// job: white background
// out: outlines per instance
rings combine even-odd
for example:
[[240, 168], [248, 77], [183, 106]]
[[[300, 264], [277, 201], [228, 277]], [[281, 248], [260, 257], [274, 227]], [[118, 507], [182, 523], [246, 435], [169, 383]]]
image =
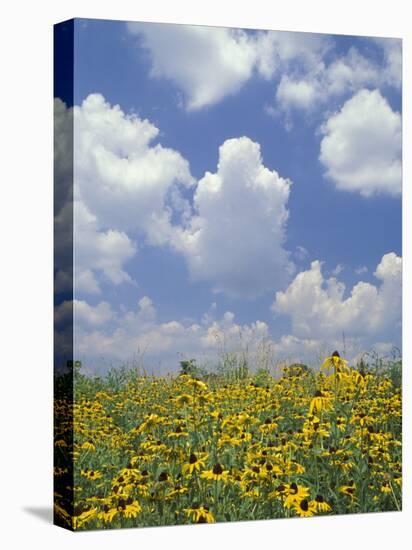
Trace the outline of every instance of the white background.
[[[1, 329], [0, 376], [0, 542], [4, 548], [90, 548], [135, 547], [141, 549], [157, 547], [201, 549], [228, 545], [239, 548], [262, 547], [357, 549], [404, 548], [407, 535], [411, 533], [410, 448], [410, 371], [411, 346], [406, 334], [411, 334], [410, 277], [411, 194], [409, 189], [411, 172], [410, 106], [411, 90], [411, 28], [406, 0], [379, 1], [375, 0], [320, 0], [275, 2], [260, 0], [240, 4], [239, 0], [213, 1], [178, 0], [122, 1], [70, 0], [66, 2], [26, 2], [15, 0], [1, 7], [0, 122], [1, 135], [0, 262], [1, 291], [0, 308]], [[52, 465], [52, 24], [74, 16], [134, 20], [191, 23], [286, 30], [402, 37], [404, 41], [404, 167], [404, 392], [405, 443], [404, 512], [393, 513], [181, 527], [83, 533], [73, 534], [51, 525]]]

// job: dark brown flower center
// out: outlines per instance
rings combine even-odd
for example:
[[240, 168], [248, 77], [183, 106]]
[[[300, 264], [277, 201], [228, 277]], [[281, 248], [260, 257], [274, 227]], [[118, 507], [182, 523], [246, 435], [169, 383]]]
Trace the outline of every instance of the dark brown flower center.
[[217, 475], [221, 475], [223, 471], [223, 470], [222, 466], [218, 463], [213, 467], [213, 474]]

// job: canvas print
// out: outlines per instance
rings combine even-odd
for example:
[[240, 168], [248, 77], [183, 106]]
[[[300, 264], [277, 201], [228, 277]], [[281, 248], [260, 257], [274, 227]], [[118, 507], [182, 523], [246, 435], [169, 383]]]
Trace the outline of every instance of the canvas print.
[[54, 25], [54, 229], [55, 233], [54, 522], [72, 531], [289, 518], [402, 510], [401, 423], [402, 189], [402, 47], [400, 39], [153, 23], [75, 19]]

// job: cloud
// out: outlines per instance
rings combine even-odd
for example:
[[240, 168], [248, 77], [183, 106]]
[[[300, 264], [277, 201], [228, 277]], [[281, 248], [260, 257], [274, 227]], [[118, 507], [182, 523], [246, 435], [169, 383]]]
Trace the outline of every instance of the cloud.
[[303, 78], [290, 81], [279, 98], [282, 80], [277, 92], [277, 96], [284, 109], [292, 107], [304, 109], [318, 108], [322, 104], [333, 98], [339, 98], [345, 94], [352, 93], [367, 85], [377, 86], [381, 79], [382, 69], [372, 61], [366, 58], [355, 48], [351, 47], [346, 54], [335, 58], [328, 64], [321, 62], [312, 71], [307, 71]]
[[314, 81], [302, 79], [300, 80], [296, 80], [287, 75], [283, 75], [277, 88], [276, 95], [277, 102], [283, 110], [290, 108], [307, 109], [317, 102], [321, 93], [318, 83]]
[[351, 362], [356, 364], [367, 353], [376, 353], [380, 356], [387, 356], [394, 352], [395, 348], [393, 341], [382, 341], [368, 340], [364, 338], [355, 336], [348, 337], [344, 332], [339, 337], [309, 338], [300, 338], [292, 334], [287, 334], [282, 336], [276, 341], [270, 343], [270, 348], [276, 363], [281, 364], [304, 363], [313, 367], [319, 367], [323, 362], [325, 357], [329, 356], [334, 350], [338, 350], [343, 357]]
[[[55, 281], [56, 293], [72, 288], [73, 252], [73, 231], [75, 256], [75, 288], [77, 292], [100, 293], [102, 280], [116, 285], [126, 282], [134, 282], [123, 266], [137, 253], [137, 240], [154, 245], [163, 245], [172, 242], [174, 234], [182, 230], [178, 222], [172, 223], [173, 216], [183, 223], [190, 214], [190, 205], [182, 195], [182, 189], [194, 183], [187, 161], [176, 151], [153, 143], [160, 131], [153, 124], [134, 115], [125, 114], [118, 105], [112, 106], [99, 94], [91, 94], [78, 106], [68, 109], [60, 99], [55, 98], [55, 151], [56, 207], [55, 226], [56, 230], [57, 270]], [[67, 156], [74, 127], [74, 155]]]
[[363, 88], [383, 88], [389, 86], [400, 89], [402, 77], [401, 64], [401, 42], [397, 40], [382, 39], [373, 41], [377, 46], [382, 58], [381, 62], [365, 56], [355, 47], [351, 46], [344, 55], [329, 55], [330, 60], [326, 63], [324, 52], [320, 51], [318, 56], [314, 58], [316, 62], [303, 64], [298, 71], [285, 67], [276, 92], [276, 101], [278, 110], [288, 112], [292, 110], [307, 111], [314, 111], [332, 100], [335, 103], [344, 97], [355, 93]]
[[[233, 313], [228, 310], [219, 320], [205, 315], [200, 323], [171, 320], [160, 323], [155, 306], [149, 297], [145, 296], [138, 301], [137, 308], [114, 310], [104, 301], [93, 306], [84, 301], [75, 301], [74, 306], [76, 318], [75, 335], [75, 355], [89, 364], [94, 364], [100, 367], [104, 364], [101, 359], [118, 364], [127, 362], [137, 355], [144, 359], [147, 367], [154, 367], [163, 371], [176, 371], [180, 358], [197, 358], [204, 361], [209, 360], [214, 367], [220, 354], [240, 351], [248, 349], [250, 353], [255, 353], [260, 343], [268, 337], [268, 326], [260, 320], [250, 324], [238, 324]], [[60, 323], [70, 311], [72, 303], [66, 302], [58, 306], [56, 316]]]
[[[101, 226], [127, 232], [132, 231], [143, 233], [149, 244], [161, 245], [169, 241], [174, 230], [172, 222], [172, 210], [168, 200], [169, 195], [174, 192], [177, 197], [181, 188], [193, 185], [194, 181], [191, 175], [188, 162], [175, 150], [151, 143], [158, 136], [159, 130], [147, 120], [143, 120], [134, 115], [125, 114], [118, 105], [112, 106], [99, 94], [90, 94], [81, 105], [74, 108], [75, 139], [75, 189], [76, 197], [83, 201]], [[184, 200], [181, 196], [180, 200], [184, 205]]]
[[402, 39], [384, 38], [376, 38], [375, 41], [382, 49], [384, 58], [384, 76], [386, 83], [393, 86], [398, 89], [401, 88], [402, 80]]
[[56, 325], [60, 326], [71, 322], [74, 314], [75, 325], [91, 327], [101, 326], [109, 321], [113, 316], [113, 312], [109, 303], [103, 301], [95, 306], [90, 305], [85, 301], [76, 299], [73, 301], [65, 301], [55, 307], [55, 319]]
[[257, 69], [259, 73], [268, 80], [281, 74], [295, 75], [298, 73], [303, 73], [313, 71], [321, 64], [323, 59], [330, 51], [333, 47], [333, 42], [330, 37], [320, 34], [299, 32], [277, 31], [261, 31], [255, 36], [256, 60]]
[[288, 113], [293, 110], [304, 111], [314, 111], [331, 99], [336, 101], [365, 87], [381, 88], [389, 86], [399, 89], [401, 85], [402, 40], [394, 39], [365, 39], [358, 47], [351, 46], [344, 54], [336, 48], [337, 42], [333, 37], [319, 34], [278, 31], [253, 31], [226, 28], [182, 25], [143, 23], [128, 23], [128, 32], [137, 37], [137, 44], [147, 52], [150, 65], [150, 75], [154, 78], [164, 78], [174, 83], [183, 94], [182, 104], [189, 110], [197, 110], [215, 104], [236, 93], [253, 77], [260, 77], [275, 84], [275, 106], [266, 106], [266, 111], [272, 114]]
[[332, 271], [331, 274], [336, 277], [337, 276], [344, 270], [344, 266], [343, 265], [339, 263]]
[[323, 339], [330, 338], [339, 338], [343, 332], [350, 338], [378, 339], [382, 336], [394, 335], [399, 336], [401, 317], [401, 289], [402, 259], [392, 252], [383, 256], [374, 274], [379, 281], [378, 286], [360, 281], [351, 290], [347, 296], [345, 285], [334, 277], [327, 279], [322, 276], [321, 262], [313, 261], [310, 269], [299, 273], [285, 291], [276, 293], [276, 298], [272, 308], [275, 313], [288, 315], [292, 321], [293, 334], [299, 338]]
[[402, 167], [401, 162], [401, 117], [399, 113], [392, 110], [387, 101], [378, 90], [371, 91], [364, 89], [358, 92], [344, 104], [339, 112], [334, 114], [327, 120], [322, 129], [324, 136], [321, 142], [319, 159], [326, 169], [326, 176], [333, 181], [338, 189], [346, 191], [357, 192], [366, 197], [378, 194], [388, 194], [397, 197], [401, 192]]
[[286, 334], [281, 336], [278, 340], [273, 342], [271, 346], [272, 352], [277, 359], [281, 361], [286, 361], [289, 363], [304, 363], [312, 365], [320, 364], [331, 352], [330, 348], [334, 346], [338, 347], [336, 343], [318, 338], [300, 338], [293, 334]]
[[184, 102], [187, 110], [197, 110], [217, 103], [226, 97], [237, 93], [255, 73], [268, 80], [274, 77], [283, 65], [295, 62], [310, 68], [329, 47], [329, 40], [322, 36], [308, 33], [298, 33], [267, 31], [249, 32], [237, 29], [183, 25], [169, 25], [142, 23], [129, 23], [127, 27], [129, 32], [140, 37], [139, 43], [149, 54], [151, 65], [150, 76], [157, 78], [165, 78], [175, 83], [184, 94]]
[[186, 256], [190, 273], [193, 280], [210, 282], [215, 292], [223, 292], [230, 296], [248, 298], [257, 296], [269, 290], [279, 288], [287, 282], [294, 267], [284, 246], [286, 224], [288, 217], [287, 204], [291, 182], [263, 165], [259, 144], [245, 137], [226, 140], [220, 148], [218, 165], [215, 173], [207, 172], [199, 182], [194, 197], [194, 215], [178, 246]]
[[152, 77], [163, 77], [173, 81], [185, 93], [187, 110], [193, 110], [216, 103], [226, 96], [237, 92], [251, 76], [255, 60], [255, 52], [253, 40], [243, 31], [234, 29], [206, 27], [200, 26], [129, 23], [128, 28], [130, 33], [140, 35], [143, 39], [143, 46], [149, 51], [152, 65], [150, 73]]
[[309, 255], [309, 253], [307, 249], [305, 247], [301, 246], [297, 246], [296, 249], [293, 254], [296, 259], [300, 261], [304, 261]]
[[99, 231], [97, 218], [87, 208], [82, 201], [77, 200], [74, 204], [74, 242], [75, 292], [100, 293], [100, 287], [95, 274], [100, 272], [104, 277], [105, 281], [117, 285], [126, 282], [132, 283], [133, 279], [123, 268], [124, 264], [136, 254], [137, 246], [124, 232], [112, 229], [105, 231]]

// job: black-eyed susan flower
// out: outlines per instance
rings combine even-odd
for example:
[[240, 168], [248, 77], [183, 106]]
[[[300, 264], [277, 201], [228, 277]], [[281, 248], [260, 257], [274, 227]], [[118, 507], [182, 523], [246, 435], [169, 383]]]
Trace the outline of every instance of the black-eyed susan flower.
[[86, 441], [81, 445], [81, 449], [86, 450], [94, 451], [97, 449], [92, 441]]
[[293, 509], [298, 516], [303, 517], [310, 517], [315, 515], [316, 513], [316, 506], [314, 502], [315, 501], [308, 501], [307, 499], [303, 499], [303, 500], [298, 501], [293, 504]]
[[337, 416], [336, 419], [336, 424], [337, 428], [341, 431], [345, 431], [346, 429], [346, 418], [343, 416]]
[[270, 498], [276, 498], [281, 499], [285, 497], [287, 493], [288, 485], [286, 484], [281, 483], [272, 491], [268, 494], [269, 499]]
[[268, 477], [269, 473], [267, 469], [260, 466], [261, 465], [254, 464], [256, 465], [251, 465], [245, 469], [242, 475], [242, 479], [244, 479], [251, 480], [249, 479], [255, 480], [264, 479]]
[[[142, 509], [139, 503], [131, 497], [130, 497], [123, 503], [122, 503], [120, 512], [124, 517], [128, 519], [137, 517], [137, 516], [142, 510]], [[120, 508], [120, 504], [119, 502], [119, 506]]]
[[335, 373], [338, 372], [344, 372], [348, 370], [348, 361], [340, 357], [340, 354], [336, 351], [334, 351], [331, 356], [326, 358], [321, 366], [321, 370], [331, 367], [333, 368]]
[[351, 416], [350, 423], [353, 424], [358, 424], [362, 427], [367, 425], [373, 422], [374, 421], [373, 417], [369, 415], [365, 412], [361, 411], [356, 413]]
[[181, 394], [174, 399], [175, 403], [179, 406], [189, 406], [192, 404], [194, 399], [192, 395], [188, 394]]
[[168, 433], [167, 436], [169, 438], [176, 439], [183, 438], [188, 436], [188, 432], [183, 429], [182, 426], [178, 425], [178, 426], [174, 428], [174, 430]]
[[182, 465], [182, 473], [186, 475], [191, 474], [195, 471], [201, 470], [205, 466], [205, 462], [208, 457], [208, 453], [200, 453], [196, 454], [191, 452], [188, 462]]
[[152, 413], [148, 415], [147, 414], [144, 420], [139, 426], [135, 427], [133, 431], [138, 434], [142, 433], [146, 433], [152, 431], [156, 426], [164, 424], [165, 418], [155, 413]]
[[98, 518], [102, 520], [105, 523], [111, 523], [116, 516], [119, 512], [117, 508], [113, 506], [111, 507], [107, 504], [106, 503], [103, 507], [102, 512], [101, 510], [98, 514]]
[[266, 434], [277, 429], [278, 427], [278, 423], [274, 421], [274, 420], [270, 418], [266, 418], [264, 422], [259, 427], [259, 431], [262, 433]]
[[329, 434], [330, 423], [321, 422], [319, 418], [315, 416], [310, 416], [303, 426], [303, 433], [305, 437], [311, 439], [318, 436], [328, 438]]
[[385, 481], [381, 484], [380, 488], [380, 492], [385, 493], [391, 493], [392, 491], [392, 489], [389, 481]]
[[158, 481], [160, 482], [164, 482], [168, 480], [169, 478], [169, 473], [165, 470], [161, 472], [160, 473], [158, 477]]
[[208, 480], [219, 481], [221, 480], [226, 481], [228, 477], [229, 473], [229, 471], [228, 470], [224, 470], [221, 464], [217, 463], [216, 463], [211, 470], [207, 470], [203, 472], [202, 473], [200, 477], [201, 477]]
[[241, 498], [251, 498], [257, 500], [262, 497], [262, 495], [260, 489], [252, 484], [249, 484], [245, 486], [244, 491], [241, 496], [243, 497]]
[[210, 511], [208, 506], [200, 506], [195, 504], [191, 507], [183, 510], [191, 521], [195, 523], [214, 523], [215, 521], [213, 514]]
[[323, 496], [319, 494], [317, 494], [313, 502], [317, 512], [321, 512], [325, 513], [331, 511], [332, 509], [330, 505], [325, 501]]
[[80, 475], [85, 478], [91, 480], [96, 480], [102, 477], [102, 473], [100, 471], [96, 470], [92, 470], [88, 468], [84, 469], [81, 469]]
[[187, 493], [189, 491], [188, 487], [182, 486], [178, 484], [174, 485], [171, 490], [166, 494], [166, 498], [168, 498], [172, 499], [173, 497]]
[[208, 389], [208, 388], [207, 384], [203, 381], [195, 378], [192, 378], [188, 380], [189, 387], [190, 386], [191, 386], [198, 390], [204, 391]]
[[402, 485], [402, 476], [398, 475], [395, 475], [393, 480], [395, 484], [399, 486], [400, 488]]
[[352, 500], [356, 499], [355, 495], [356, 485], [354, 481], [352, 479], [351, 482], [347, 485], [343, 485], [339, 487], [339, 492], [340, 492], [351, 497]]
[[317, 390], [315, 394], [310, 403], [309, 411], [309, 415], [319, 414], [323, 411], [327, 411], [331, 410], [332, 406], [332, 398], [328, 393]]
[[290, 484], [286, 485], [284, 505], [287, 508], [291, 508], [295, 504], [305, 499], [309, 496], [309, 488], [299, 485], [294, 482]]

